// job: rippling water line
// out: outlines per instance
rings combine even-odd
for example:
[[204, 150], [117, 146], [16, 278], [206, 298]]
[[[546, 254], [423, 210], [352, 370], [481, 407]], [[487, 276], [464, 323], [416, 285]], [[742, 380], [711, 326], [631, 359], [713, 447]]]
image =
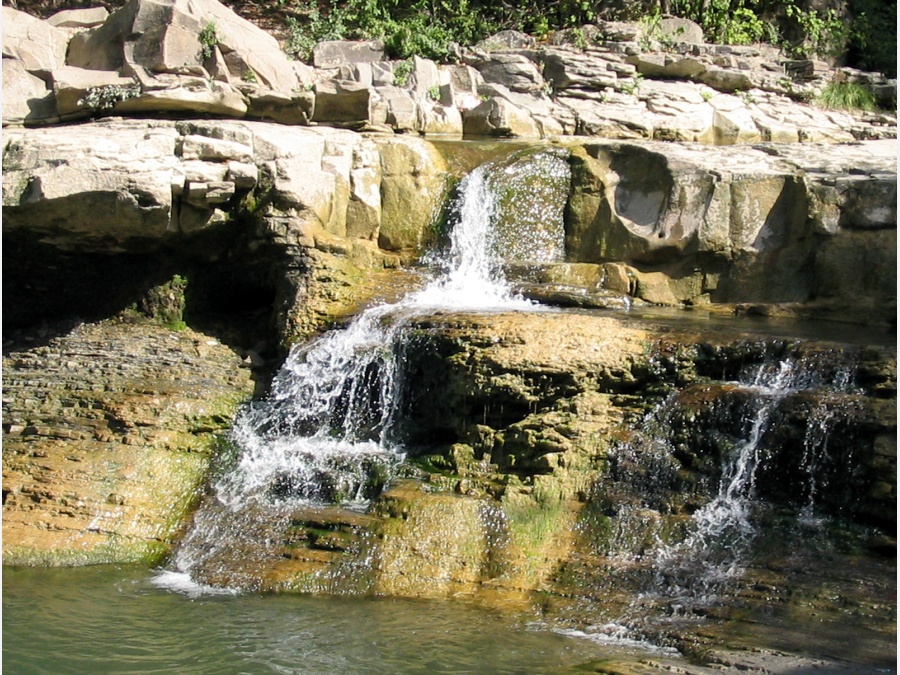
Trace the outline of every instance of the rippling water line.
[[378, 598], [348, 598], [243, 594], [190, 596], [155, 589], [147, 571], [131, 567], [104, 566], [69, 569], [3, 569], [3, 664], [5, 673], [37, 675], [81, 674], [269, 674], [309, 675], [446, 673], [461, 674], [563, 673], [592, 660], [633, 653], [544, 630], [534, 630], [507, 615], [454, 601], [421, 601]]

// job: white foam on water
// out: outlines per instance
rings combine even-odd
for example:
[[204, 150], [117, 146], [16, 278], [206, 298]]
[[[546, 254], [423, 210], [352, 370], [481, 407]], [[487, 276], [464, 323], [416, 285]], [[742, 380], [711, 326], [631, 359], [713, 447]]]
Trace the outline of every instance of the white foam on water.
[[673, 648], [661, 646], [644, 640], [635, 639], [631, 630], [621, 624], [613, 623], [607, 623], [602, 625], [588, 626], [584, 630], [572, 629], [553, 629], [556, 633], [570, 637], [589, 640], [595, 643], [608, 646], [631, 648], [652, 653], [673, 656], [681, 656], [680, 652]]
[[169, 570], [155, 570], [150, 582], [157, 588], [182, 595], [194, 599], [206, 596], [235, 596], [240, 593], [237, 589], [225, 587], [215, 587], [195, 582], [188, 573]]

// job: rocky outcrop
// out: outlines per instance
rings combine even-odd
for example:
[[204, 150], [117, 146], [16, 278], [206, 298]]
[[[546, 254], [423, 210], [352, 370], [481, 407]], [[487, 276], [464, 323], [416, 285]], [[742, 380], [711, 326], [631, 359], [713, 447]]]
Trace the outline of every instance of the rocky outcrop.
[[[22, 244], [5, 268], [8, 280], [29, 276], [26, 249], [69, 256], [161, 256], [183, 267], [188, 258], [212, 260], [225, 256], [257, 270], [243, 276], [264, 279], [245, 284], [269, 302], [279, 317], [266, 322], [284, 344], [315, 331], [331, 318], [345, 312], [365, 273], [396, 266], [400, 256], [416, 253], [443, 200], [444, 162], [430, 145], [417, 138], [371, 139], [351, 132], [327, 128], [303, 129], [255, 122], [161, 121], [107, 121], [85, 126], [31, 130], [9, 130], [4, 136], [4, 238]], [[38, 322], [53, 314], [44, 298], [35, 304], [16, 302], [22, 313], [8, 312], [8, 321], [19, 325]], [[81, 300], [63, 299], [58, 310], [71, 317], [80, 312], [97, 313], [96, 298], [87, 290]], [[85, 274], [66, 264], [71, 289]], [[123, 298], [119, 307], [106, 308], [107, 316], [125, 305]]]
[[3, 562], [14, 565], [73, 565], [132, 562], [154, 563], [167, 553], [200, 494], [217, 450], [218, 439], [230, 425], [238, 404], [255, 393], [250, 369], [239, 368], [242, 359], [217, 339], [188, 329], [174, 330], [146, 320], [138, 323], [108, 321], [96, 325], [84, 324], [60, 337], [38, 332], [25, 335], [5, 333], [3, 364]]
[[[655, 304], [762, 303], [805, 303], [823, 316], [853, 320], [854, 315], [889, 324], [895, 312], [896, 199], [895, 144], [886, 142], [845, 145], [816, 159], [811, 146], [768, 145], [751, 148], [701, 148], [692, 145], [595, 143], [582, 145], [572, 151], [573, 180], [566, 221], [567, 257], [572, 262], [602, 264], [626, 262], [631, 294]], [[572, 286], [592, 289], [575, 281]], [[840, 257], [847, 265], [841, 272]]]
[[[780, 508], [799, 508], [810, 498], [818, 509], [891, 530], [896, 517], [895, 348], [734, 336], [741, 325], [695, 328], [683, 322], [568, 313], [505, 313], [482, 315], [442, 313], [414, 319], [404, 332], [402, 350], [406, 371], [402, 414], [407, 466], [365, 515], [336, 509], [297, 508], [288, 514], [250, 514], [256, 530], [267, 532], [265, 545], [252, 556], [214, 555], [193, 571], [205, 582], [317, 593], [386, 594], [415, 597], [472, 597], [522, 608], [542, 597], [545, 620], [590, 621], [599, 608], [631, 603], [643, 577], [652, 579], [666, 562], [651, 551], [684, 537], [692, 513], [715, 501], [727, 458], [748, 438], [752, 419], [762, 410], [773, 416], [758, 441], [757, 491]], [[746, 594], [765, 577], [770, 591], [786, 584], [767, 575], [765, 563], [759, 562], [734, 589], [720, 588], [718, 615], [703, 614], [706, 631], [731, 607], [750, 612], [772, 600]], [[777, 391], [739, 382], [749, 372], [790, 370], [798, 386]], [[786, 548], [780, 531], [761, 544], [760, 560], [781, 561]], [[864, 547], [891, 547], [890, 539], [874, 533], [856, 540]], [[661, 627], [639, 626], [672, 636], [691, 629], [663, 620]], [[803, 550], [820, 556], [820, 538]]]
[[97, 25], [98, 15], [77, 21], [64, 16], [46, 23], [10, 8], [4, 8], [4, 87], [13, 97], [4, 96], [4, 124], [40, 125], [106, 115], [205, 114], [235, 118], [270, 119], [286, 124], [314, 124], [401, 133], [538, 138], [572, 135], [728, 144], [760, 142], [844, 142], [861, 139], [897, 137], [894, 114], [824, 110], [808, 104], [831, 79], [862, 83], [876, 93], [887, 110], [896, 100], [896, 84], [875, 73], [832, 69], [818, 61], [789, 59], [774, 48], [703, 44], [698, 25], [670, 18], [650, 29], [636, 24], [603, 23], [553, 35], [545, 45], [523, 35], [502, 34], [458, 53], [461, 63], [449, 65], [415, 57], [406, 62], [388, 61], [381, 42], [324, 42], [313, 50], [313, 68], [288, 59], [274, 38], [214, 0], [192, 3], [133, 0]]
[[[415, 137], [367, 135], [323, 127], [305, 129], [251, 121], [105, 121], [82, 126], [40, 129], [7, 129], [4, 140], [4, 236], [19, 247], [7, 264], [7, 278], [33, 287], [25, 245], [68, 255], [115, 256], [153, 253], [170, 258], [227, 259], [253, 269], [250, 287], [267, 288], [274, 317], [268, 325], [282, 345], [309, 334], [355, 305], [353, 298], [364, 276], [415, 258], [434, 237], [451, 178], [470, 167], [464, 145], [436, 145]], [[564, 147], [572, 177], [545, 176], [539, 187], [564, 206], [564, 245], [546, 242], [547, 257], [507, 240], [511, 275], [530, 296], [555, 304], [621, 307], [623, 302], [694, 306], [835, 319], [888, 326], [896, 310], [896, 174], [894, 142], [886, 141], [825, 146], [769, 145], [713, 148], [675, 143], [596, 141]], [[536, 237], [555, 237], [557, 212], [537, 216], [541, 197], [524, 185], [497, 226], [514, 238], [524, 221]], [[39, 296], [6, 312], [13, 323], [37, 322], [54, 313], [45, 306], [50, 296], [42, 290]], [[70, 296], [62, 302], [71, 317], [95, 300], [92, 291], [84, 289], [81, 302]], [[511, 153], [515, 146], [487, 147], [485, 157]], [[70, 276], [66, 288], [85, 273], [61, 266]]]

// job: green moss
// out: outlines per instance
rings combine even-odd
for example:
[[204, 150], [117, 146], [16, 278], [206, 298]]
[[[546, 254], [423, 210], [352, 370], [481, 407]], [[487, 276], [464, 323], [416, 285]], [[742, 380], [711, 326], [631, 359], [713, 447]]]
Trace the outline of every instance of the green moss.
[[78, 548], [68, 548], [49, 550], [26, 548], [4, 549], [3, 554], [3, 566], [40, 567], [70, 567], [103, 564], [125, 564], [134, 563], [151, 566], [160, 563], [169, 551], [169, 545], [160, 541], [130, 540], [122, 537], [111, 536], [107, 545], [90, 549]]
[[560, 533], [566, 531], [569, 525], [569, 511], [563, 501], [548, 499], [535, 499], [530, 496], [514, 493], [505, 497], [502, 507], [508, 521], [510, 552], [517, 554], [510, 558], [519, 562], [512, 567], [517, 568], [518, 573], [535, 580], [542, 576], [546, 566], [549, 552]]

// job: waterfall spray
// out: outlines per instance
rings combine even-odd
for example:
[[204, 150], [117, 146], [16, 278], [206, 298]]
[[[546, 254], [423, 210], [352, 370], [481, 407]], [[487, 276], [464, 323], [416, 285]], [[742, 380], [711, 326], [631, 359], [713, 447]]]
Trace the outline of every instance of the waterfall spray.
[[[402, 336], [410, 318], [439, 310], [535, 310], [535, 304], [514, 296], [502, 273], [502, 247], [493, 231], [499, 208], [499, 191], [504, 184], [495, 164], [489, 163], [475, 169], [462, 181], [454, 205], [453, 225], [447, 250], [431, 259], [437, 272], [426, 286], [393, 304], [376, 305], [365, 310], [344, 329], [336, 330], [291, 351], [266, 398], [246, 406], [237, 417], [229, 440], [234, 451], [233, 462], [222, 470], [211, 495], [199, 508], [192, 527], [173, 558], [178, 572], [189, 574], [214, 559], [235, 556], [263, 558], [274, 553], [273, 535], [299, 505], [334, 503], [361, 508], [378, 495], [405, 454], [401, 443], [394, 437], [403, 375]], [[251, 579], [225, 574], [225, 582], [252, 587]], [[557, 152], [549, 152], [557, 172], [567, 165]]]

